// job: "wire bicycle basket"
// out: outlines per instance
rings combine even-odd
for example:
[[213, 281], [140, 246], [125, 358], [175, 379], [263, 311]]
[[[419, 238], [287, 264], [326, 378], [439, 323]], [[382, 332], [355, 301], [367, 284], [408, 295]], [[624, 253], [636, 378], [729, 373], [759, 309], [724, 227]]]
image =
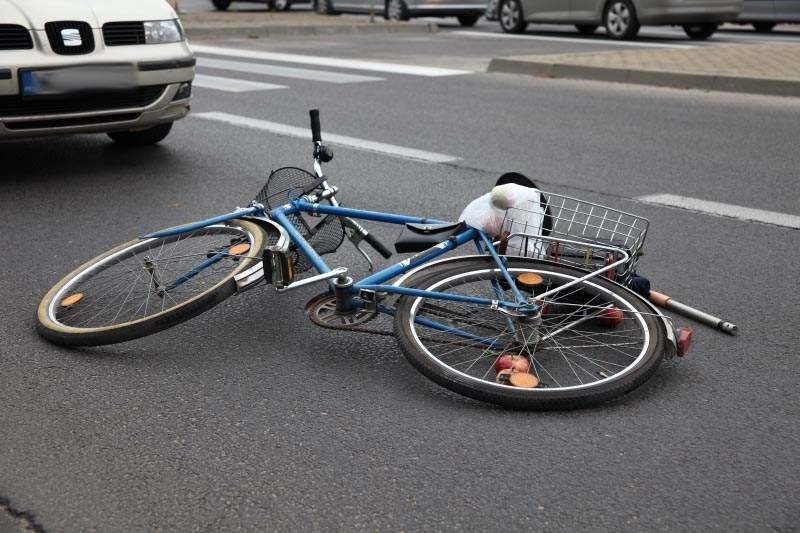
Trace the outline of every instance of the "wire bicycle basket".
[[[557, 194], [540, 191], [541, 201], [527, 202], [524, 206], [506, 209], [498, 249], [502, 253], [552, 261], [592, 271], [605, 269], [603, 275], [622, 284], [627, 284], [630, 280], [642, 251], [649, 223], [645, 218], [597, 204]], [[614, 268], [605, 268], [619, 262]]]
[[[271, 172], [266, 183], [256, 196], [255, 201], [263, 204], [269, 209], [281, 206], [301, 196], [305, 188], [317, 180], [315, 176], [303, 169], [292, 167], [284, 167]], [[286, 216], [320, 256], [335, 252], [342, 243], [345, 235], [341, 219], [331, 215], [313, 216], [299, 213]], [[295, 272], [300, 273], [309, 270], [312, 266], [305, 256], [298, 251], [296, 247], [292, 247], [291, 254]]]

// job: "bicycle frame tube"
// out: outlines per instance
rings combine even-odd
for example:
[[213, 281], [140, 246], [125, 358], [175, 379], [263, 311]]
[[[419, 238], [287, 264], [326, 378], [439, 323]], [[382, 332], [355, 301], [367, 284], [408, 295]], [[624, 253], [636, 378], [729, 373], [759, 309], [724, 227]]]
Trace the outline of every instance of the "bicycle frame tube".
[[[355, 283], [349, 290], [354, 297], [362, 290], [367, 290], [456, 301], [467, 303], [516, 309], [526, 305], [525, 299], [519, 292], [510, 277], [501, 259], [496, 253], [491, 255], [513, 289], [517, 302], [504, 301], [500, 298], [493, 299], [405, 288], [384, 284], [389, 280], [473, 240], [480, 249], [482, 243], [490, 248], [492, 242], [485, 234], [473, 228], [467, 229], [428, 249], [371, 275]], [[302, 212], [318, 215], [324, 214], [400, 225], [408, 223], [431, 224], [442, 223], [441, 221], [425, 218], [363, 210], [311, 203], [304, 200], [297, 200], [273, 210], [268, 214], [286, 230], [292, 241], [320, 273], [331, 272], [330, 268], [303, 237], [287, 217], [287, 215]]]
[[257, 205], [246, 208], [240, 208], [232, 212], [223, 215], [179, 226], [174, 227], [159, 231], [147, 234], [141, 237], [142, 239], [155, 238], [160, 238], [172, 236], [191, 231], [244, 216], [258, 216], [263, 215], [263, 208]]

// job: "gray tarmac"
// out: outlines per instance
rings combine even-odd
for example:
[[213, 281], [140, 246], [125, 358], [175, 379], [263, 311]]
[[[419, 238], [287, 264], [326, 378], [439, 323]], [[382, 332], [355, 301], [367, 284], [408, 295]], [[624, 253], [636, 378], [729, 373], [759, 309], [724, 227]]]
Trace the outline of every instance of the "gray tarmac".
[[[266, 287], [243, 294], [182, 325], [149, 338], [109, 347], [74, 350], [52, 346], [35, 335], [33, 314], [40, 297], [58, 279], [87, 258], [143, 232], [215, 214], [248, 202], [273, 168], [310, 163], [310, 142], [194, 118], [180, 122], [162, 146], [139, 150], [120, 149], [99, 135], [1, 144], [0, 219], [3, 228], [0, 291], [8, 305], [0, 307], [0, 493], [50, 531], [415, 530], [793, 530], [800, 516], [797, 329], [800, 317], [796, 298], [800, 236], [797, 230], [644, 204], [635, 197], [665, 192], [800, 216], [798, 131], [800, 104], [797, 100], [478, 74], [433, 78], [381, 74], [385, 81], [346, 85], [293, 81], [286, 90], [234, 94], [196, 88], [193, 112], [219, 111], [305, 128], [309, 107], [322, 109], [323, 136], [329, 132], [458, 156], [457, 163], [428, 164], [340, 147], [326, 170], [347, 205], [455, 219], [466, 202], [488, 190], [500, 172], [520, 169], [546, 188], [645, 215], [652, 224], [640, 270], [662, 291], [737, 323], [742, 333], [734, 338], [697, 326], [693, 350], [685, 360], [666, 362], [646, 385], [623, 398], [597, 408], [566, 412], [514, 412], [464, 399], [429, 382], [403, 360], [393, 338], [318, 330], [303, 314], [303, 304], [318, 291], [314, 288], [278, 295]], [[354, 41], [250, 42], [239, 45], [278, 51], [436, 65], [443, 54], [462, 58], [464, 65], [499, 44], [465, 39], [461, 51], [441, 34], [428, 41], [401, 38]], [[365, 268], [347, 242], [328, 264]], [[398, 228], [371, 226], [389, 244]]]

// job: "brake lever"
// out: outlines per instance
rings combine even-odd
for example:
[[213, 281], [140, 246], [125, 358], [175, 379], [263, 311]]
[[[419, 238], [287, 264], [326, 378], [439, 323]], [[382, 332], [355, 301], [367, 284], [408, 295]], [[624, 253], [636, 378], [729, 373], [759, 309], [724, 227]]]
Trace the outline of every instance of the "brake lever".
[[347, 217], [342, 217], [342, 222], [345, 227], [345, 234], [354, 246], [367, 262], [369, 272], [374, 272], [374, 263], [370, 256], [360, 247], [360, 243], [364, 240], [364, 229], [355, 221]]

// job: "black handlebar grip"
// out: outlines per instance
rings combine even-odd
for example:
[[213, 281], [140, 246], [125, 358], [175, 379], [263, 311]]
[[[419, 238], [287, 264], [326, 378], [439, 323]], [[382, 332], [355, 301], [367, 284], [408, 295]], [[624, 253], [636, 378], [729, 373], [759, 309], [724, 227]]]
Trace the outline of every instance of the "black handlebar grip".
[[311, 123], [312, 137], [312, 142], [321, 142], [321, 129], [318, 109], [313, 109], [309, 111]]
[[370, 233], [368, 233], [364, 236], [364, 240], [369, 244], [382, 256], [387, 259], [392, 256], [392, 252], [385, 247], [375, 236]]

